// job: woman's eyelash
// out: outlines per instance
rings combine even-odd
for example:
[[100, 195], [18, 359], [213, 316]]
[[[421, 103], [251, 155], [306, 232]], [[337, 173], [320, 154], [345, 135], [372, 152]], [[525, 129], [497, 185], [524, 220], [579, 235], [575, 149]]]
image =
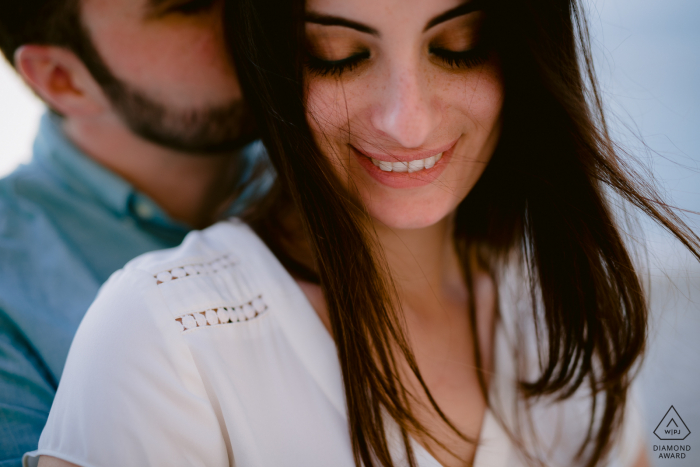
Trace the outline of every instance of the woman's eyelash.
[[306, 65], [309, 71], [321, 76], [339, 76], [356, 68], [365, 60], [370, 58], [370, 51], [364, 51], [353, 55], [344, 59], [332, 61], [322, 59], [310, 54], [307, 55], [307, 61]]
[[488, 59], [488, 49], [481, 47], [477, 47], [464, 51], [453, 51], [446, 49], [434, 47], [436, 48], [430, 48], [430, 53], [452, 68], [472, 68], [483, 64]]
[[[370, 51], [364, 51], [353, 55], [344, 59], [332, 61], [322, 59], [311, 54], [307, 54], [307, 60], [306, 65], [309, 71], [321, 76], [340, 76], [344, 73], [352, 71], [356, 68], [365, 60], [370, 58]], [[479, 47], [464, 51], [453, 51], [436, 47], [434, 47], [429, 49], [431, 54], [452, 68], [470, 68], [478, 66], [484, 63], [488, 57], [488, 52], [485, 48]]]
[[193, 15], [201, 12], [210, 8], [214, 4], [215, 0], [191, 0], [182, 2], [172, 7], [169, 11], [173, 13], [178, 13], [188, 15]]

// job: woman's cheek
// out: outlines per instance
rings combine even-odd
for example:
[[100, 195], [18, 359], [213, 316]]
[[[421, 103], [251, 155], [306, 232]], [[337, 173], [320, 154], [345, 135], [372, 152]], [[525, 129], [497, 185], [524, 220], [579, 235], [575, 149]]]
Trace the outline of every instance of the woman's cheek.
[[341, 128], [346, 127], [344, 113], [340, 112], [340, 108], [344, 107], [342, 96], [342, 89], [339, 82], [335, 80], [316, 78], [318, 79], [311, 79], [307, 88], [307, 99], [306, 104], [307, 114], [307, 118], [315, 137], [317, 138], [322, 135], [328, 137], [332, 137]]
[[469, 76], [467, 80], [462, 83], [464, 90], [465, 99], [462, 99], [463, 111], [471, 115], [475, 121], [479, 122], [486, 128], [490, 128], [497, 124], [502, 110], [504, 93], [503, 92], [503, 84], [500, 69], [496, 63], [487, 62], [480, 71]]
[[307, 87], [306, 101], [307, 119], [315, 141], [322, 153], [330, 162], [335, 169], [338, 176], [345, 180], [343, 168], [348, 166], [345, 160], [348, 155], [347, 147], [349, 132], [349, 126], [346, 96], [343, 92], [342, 84], [339, 80], [312, 78]]

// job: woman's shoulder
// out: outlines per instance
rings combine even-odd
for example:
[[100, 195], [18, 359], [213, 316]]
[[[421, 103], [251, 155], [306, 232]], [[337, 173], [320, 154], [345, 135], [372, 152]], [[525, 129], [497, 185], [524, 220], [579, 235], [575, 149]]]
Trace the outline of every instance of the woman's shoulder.
[[[82, 465], [144, 465], [144, 442], [148, 443], [148, 454], [164, 465], [177, 465], [186, 453], [196, 452], [203, 465], [225, 465], [227, 452], [205, 382], [207, 375], [221, 373], [221, 367], [206, 368], [202, 365], [221, 352], [223, 343], [231, 342], [264, 320], [252, 319], [267, 311], [261, 287], [262, 270], [275, 260], [251, 229], [236, 220], [191, 233], [179, 247], [146, 254], [133, 260], [108, 280], [83, 320], [72, 344], [60, 385], [37, 454], [60, 453]], [[216, 339], [225, 331], [230, 339]], [[173, 432], [179, 442], [173, 443]]]
[[166, 323], [181, 331], [195, 327], [208, 326], [252, 319], [266, 311], [263, 289], [270, 288], [279, 272], [277, 260], [250, 227], [235, 218], [212, 226], [206, 229], [189, 233], [179, 247], [146, 253], [132, 260], [105, 283], [84, 321], [128, 320], [135, 324], [150, 320], [160, 328]]
[[[240, 259], [267, 251], [267, 248], [247, 224], [235, 218], [212, 225], [205, 229], [190, 232], [179, 246], [172, 248], [149, 252], [139, 256], [127, 263], [123, 269], [128, 273], [132, 271], [139, 271], [149, 273], [155, 277], [163, 272], [157, 282], [166, 282], [185, 277], [215, 273], [233, 264], [238, 263]], [[183, 271], [177, 269], [182, 267]]]

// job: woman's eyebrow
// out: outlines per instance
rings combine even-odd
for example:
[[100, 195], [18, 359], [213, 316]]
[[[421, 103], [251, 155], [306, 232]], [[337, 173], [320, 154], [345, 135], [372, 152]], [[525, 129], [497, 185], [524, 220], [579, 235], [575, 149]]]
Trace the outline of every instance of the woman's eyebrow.
[[309, 23], [317, 24], [325, 26], [338, 26], [350, 28], [370, 35], [379, 36], [379, 32], [375, 29], [369, 26], [350, 20], [340, 17], [318, 14], [311, 12], [306, 14], [305, 21]]
[[457, 17], [462, 16], [481, 9], [481, 0], [472, 0], [464, 3], [435, 17], [428, 22], [424, 30], [424, 32], [442, 23]]
[[[305, 22], [327, 26], [339, 26], [354, 29], [358, 31], [376, 36], [380, 36], [379, 31], [371, 27], [361, 23], [340, 17], [309, 12], [305, 17]], [[425, 27], [424, 32], [439, 24], [454, 18], [468, 14], [481, 8], [481, 0], [471, 0], [466, 2], [431, 19]], [[158, 0], [150, 0], [157, 2]]]
[[148, 19], [156, 19], [166, 13], [168, 9], [179, 3], [186, 3], [182, 0], [146, 0], [144, 7], [145, 14], [143, 15]]

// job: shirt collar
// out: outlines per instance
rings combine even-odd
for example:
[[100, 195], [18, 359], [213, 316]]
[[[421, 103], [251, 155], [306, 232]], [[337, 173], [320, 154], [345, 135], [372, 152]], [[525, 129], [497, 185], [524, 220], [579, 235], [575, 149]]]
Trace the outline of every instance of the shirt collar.
[[71, 142], [67, 138], [62, 129], [62, 118], [48, 111], [41, 119], [38, 135], [34, 144], [34, 160], [71, 189], [79, 192], [84, 196], [90, 196], [117, 213], [127, 215], [129, 208], [129, 199], [134, 192], [133, 187], [123, 179], [87, 156]]
[[145, 222], [155, 223], [162, 226], [190, 230], [183, 224], [173, 220], [154, 202], [143, 194], [136, 191], [131, 184], [116, 174], [87, 156], [67, 138], [62, 128], [62, 117], [48, 111], [41, 119], [38, 135], [34, 144], [34, 161], [45, 169], [61, 183], [82, 196], [92, 198], [119, 216], [131, 216]]

